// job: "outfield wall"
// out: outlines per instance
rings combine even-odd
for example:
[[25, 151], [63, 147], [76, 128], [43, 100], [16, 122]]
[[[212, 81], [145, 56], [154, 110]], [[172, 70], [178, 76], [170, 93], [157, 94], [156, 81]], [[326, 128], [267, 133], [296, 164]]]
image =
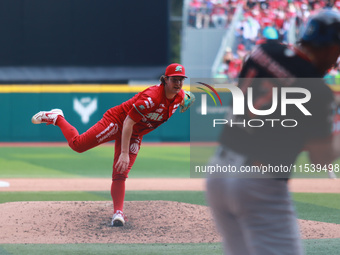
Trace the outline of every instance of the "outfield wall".
[[[55, 108], [61, 108], [64, 112], [66, 119], [78, 129], [79, 133], [83, 133], [100, 119], [106, 110], [119, 104], [129, 99], [137, 93], [147, 88], [147, 86], [103, 85], [33, 85], [29, 86], [25, 85], [0, 85], [0, 142], [56, 142], [65, 140], [60, 130], [52, 131], [53, 127], [46, 127], [46, 125], [35, 125], [31, 123], [31, 117], [37, 112], [41, 110], [49, 110]], [[144, 141], [169, 142], [190, 141], [190, 138], [196, 141], [202, 135], [197, 131], [201, 130], [212, 121], [201, 122], [201, 118], [196, 118], [200, 113], [201, 102], [200, 91], [195, 91], [196, 101], [191, 110], [184, 113], [176, 112], [166, 123], [144, 137]], [[334, 120], [334, 133], [340, 133], [340, 109], [339, 107]], [[226, 113], [223, 107], [214, 113], [210, 113], [208, 117], [220, 119], [224, 117]], [[216, 129], [216, 132], [204, 136], [210, 141], [216, 141], [221, 129]], [[331, 87], [340, 99], [340, 86], [331, 86]], [[222, 95], [224, 102], [228, 102], [231, 98], [227, 95]], [[214, 110], [214, 105], [211, 99], [207, 105]], [[201, 127], [200, 129], [194, 128], [190, 129], [190, 120], [192, 125]], [[187, 85], [183, 89], [190, 90]]]
[[[0, 141], [5, 142], [19, 142], [26, 141], [34, 142], [53, 141], [65, 141], [64, 137], [59, 129], [51, 126], [41, 125], [35, 125], [31, 123], [31, 117], [37, 112], [41, 110], [49, 110], [55, 108], [61, 108], [67, 120], [78, 129], [80, 134], [85, 131], [101, 119], [106, 110], [119, 104], [129, 99], [137, 93], [146, 88], [146, 86], [106, 85], [66, 85], [51, 86], [41, 85], [30, 86], [24, 85], [10, 85], [8, 86], [0, 86]], [[169, 121], [144, 137], [144, 141], [189, 141], [190, 137], [189, 119], [189, 111], [181, 114], [178, 110]]]

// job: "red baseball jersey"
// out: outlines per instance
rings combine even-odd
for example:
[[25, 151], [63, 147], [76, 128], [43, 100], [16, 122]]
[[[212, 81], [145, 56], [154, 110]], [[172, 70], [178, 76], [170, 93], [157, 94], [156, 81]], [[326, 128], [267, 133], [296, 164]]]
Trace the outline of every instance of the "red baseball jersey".
[[164, 85], [160, 84], [158, 85], [152, 86], [141, 92], [137, 94], [132, 98], [118, 106], [114, 107], [115, 111], [118, 111], [119, 115], [124, 118], [122, 122], [128, 114], [136, 123], [134, 126], [133, 131], [134, 135], [142, 136], [150, 132], [168, 120], [175, 112], [179, 107], [185, 95], [182, 89], [174, 98], [170, 100], [166, 98], [165, 94]]

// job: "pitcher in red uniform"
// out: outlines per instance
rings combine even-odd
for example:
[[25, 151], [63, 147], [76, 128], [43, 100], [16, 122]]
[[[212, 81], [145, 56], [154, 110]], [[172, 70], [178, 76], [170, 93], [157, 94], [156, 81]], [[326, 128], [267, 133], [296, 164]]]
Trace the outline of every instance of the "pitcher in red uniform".
[[112, 226], [124, 226], [126, 219], [123, 213], [123, 208], [125, 193], [125, 181], [135, 161], [138, 154], [143, 136], [156, 128], [168, 120], [179, 107], [182, 113], [191, 106], [195, 99], [193, 94], [182, 89], [183, 84], [185, 77], [185, 68], [179, 64], [175, 63], [170, 65], [166, 68], [165, 75], [161, 76], [159, 85], [152, 86], [139, 93], [127, 101], [106, 111], [101, 120], [80, 136], [77, 129], [67, 122], [61, 109], [54, 109], [50, 111], [40, 111], [32, 117], [32, 123], [37, 124], [46, 123], [47, 125], [52, 124], [59, 127], [68, 142], [69, 146], [75, 151], [80, 153], [107, 142], [115, 140], [115, 149], [111, 190], [111, 194], [113, 202], [114, 214], [112, 220]]

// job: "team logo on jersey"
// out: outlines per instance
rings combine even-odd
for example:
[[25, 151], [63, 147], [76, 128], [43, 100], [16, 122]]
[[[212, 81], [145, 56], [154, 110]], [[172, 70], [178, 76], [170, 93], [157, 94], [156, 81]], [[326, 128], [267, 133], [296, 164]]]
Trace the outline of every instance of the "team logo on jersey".
[[155, 113], [150, 113], [146, 115], [146, 119], [147, 118], [151, 120], [157, 121], [161, 121], [163, 118], [163, 113], [162, 115], [158, 113], [153, 112]]
[[146, 106], [148, 109], [154, 107], [155, 104], [153, 102], [150, 96], [149, 98], [148, 96], [147, 100], [144, 101], [146, 105]]
[[145, 108], [145, 106], [143, 105], [141, 105], [139, 106], [140, 110], [144, 110]]
[[182, 66], [177, 66], [175, 70], [175, 71], [180, 72], [182, 72]]
[[138, 154], [139, 148], [139, 144], [138, 143], [134, 143], [130, 145], [130, 152], [133, 154]]

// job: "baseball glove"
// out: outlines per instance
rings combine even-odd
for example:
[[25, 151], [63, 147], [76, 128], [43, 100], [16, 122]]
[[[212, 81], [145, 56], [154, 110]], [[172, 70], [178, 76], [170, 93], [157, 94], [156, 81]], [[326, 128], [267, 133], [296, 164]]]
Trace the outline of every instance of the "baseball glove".
[[184, 101], [180, 106], [180, 112], [182, 113], [186, 111], [195, 101], [195, 97], [194, 94], [189, 91], [186, 91], [184, 90], [185, 95], [184, 100]]

